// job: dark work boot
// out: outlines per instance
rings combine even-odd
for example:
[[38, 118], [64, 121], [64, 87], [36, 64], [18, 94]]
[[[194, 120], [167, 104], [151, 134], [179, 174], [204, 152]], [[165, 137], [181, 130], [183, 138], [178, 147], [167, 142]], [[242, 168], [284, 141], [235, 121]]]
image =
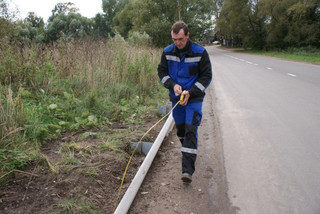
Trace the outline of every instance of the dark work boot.
[[183, 173], [181, 178], [184, 183], [191, 183], [192, 181], [192, 176], [188, 173], [184, 172], [186, 173]]

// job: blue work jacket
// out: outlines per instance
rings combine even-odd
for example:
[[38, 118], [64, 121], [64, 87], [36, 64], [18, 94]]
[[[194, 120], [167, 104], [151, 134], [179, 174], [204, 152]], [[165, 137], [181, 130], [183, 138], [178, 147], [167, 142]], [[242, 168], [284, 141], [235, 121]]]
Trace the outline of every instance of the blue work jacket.
[[190, 97], [188, 102], [193, 102], [202, 101], [205, 94], [205, 90], [209, 85], [212, 79], [212, 73], [211, 64], [208, 53], [205, 48], [189, 40], [186, 45], [187, 49], [186, 52], [182, 53], [180, 51], [174, 44], [167, 46], [164, 50], [162, 54], [161, 61], [158, 66], [158, 75], [161, 82], [165, 87], [169, 89], [170, 99], [173, 101], [178, 101], [181, 96], [175, 96], [173, 89], [175, 84], [179, 84], [183, 90], [189, 91]]

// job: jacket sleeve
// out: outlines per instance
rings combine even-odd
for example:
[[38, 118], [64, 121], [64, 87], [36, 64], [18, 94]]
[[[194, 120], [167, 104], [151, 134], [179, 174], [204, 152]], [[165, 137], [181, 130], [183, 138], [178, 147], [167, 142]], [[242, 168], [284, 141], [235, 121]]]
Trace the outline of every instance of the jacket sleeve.
[[176, 83], [174, 81], [170, 76], [168, 70], [168, 63], [166, 57], [165, 58], [165, 54], [163, 51], [161, 58], [161, 60], [158, 66], [158, 75], [161, 82], [164, 86], [165, 87], [170, 90], [173, 90], [173, 88]]
[[206, 50], [204, 50], [203, 54], [199, 63], [199, 76], [198, 81], [189, 89], [190, 98], [199, 96], [203, 95], [205, 90], [209, 85], [212, 79], [212, 72], [211, 63], [209, 57], [209, 56]]

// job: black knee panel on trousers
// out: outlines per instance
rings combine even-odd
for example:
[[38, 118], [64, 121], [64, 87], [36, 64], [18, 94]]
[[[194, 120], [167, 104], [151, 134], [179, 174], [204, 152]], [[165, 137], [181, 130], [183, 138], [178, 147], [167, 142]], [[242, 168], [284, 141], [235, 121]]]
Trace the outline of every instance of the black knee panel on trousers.
[[185, 123], [181, 124], [176, 125], [177, 132], [177, 136], [178, 136], [181, 143], [182, 145], [184, 140], [185, 134]]
[[185, 127], [185, 140], [183, 144], [183, 147], [191, 148], [193, 149], [197, 149], [197, 127], [196, 127], [192, 125], [186, 124]]

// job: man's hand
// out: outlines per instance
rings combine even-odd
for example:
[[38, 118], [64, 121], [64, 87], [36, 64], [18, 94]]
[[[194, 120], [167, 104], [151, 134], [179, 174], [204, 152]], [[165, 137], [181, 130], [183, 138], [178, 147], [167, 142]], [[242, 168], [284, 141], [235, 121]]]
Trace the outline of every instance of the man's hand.
[[184, 106], [187, 105], [189, 97], [190, 97], [190, 95], [188, 91], [182, 91], [182, 87], [180, 85], [176, 84], [175, 84], [173, 89], [176, 96], [183, 95], [184, 95], [184, 99], [181, 103], [180, 101], [180, 105]]
[[180, 101], [180, 105], [185, 106], [186, 106], [190, 97], [189, 91], [185, 91], [187, 90], [183, 91], [181, 95], [184, 95], [184, 99], [181, 103]]
[[182, 92], [182, 87], [180, 85], [176, 84], [175, 84], [173, 89], [176, 96], [179, 96]]

